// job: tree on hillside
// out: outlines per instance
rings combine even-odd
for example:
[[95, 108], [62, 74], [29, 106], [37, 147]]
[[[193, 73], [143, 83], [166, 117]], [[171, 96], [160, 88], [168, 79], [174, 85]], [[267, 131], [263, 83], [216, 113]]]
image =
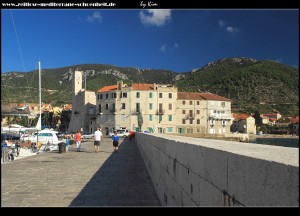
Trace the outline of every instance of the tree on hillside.
[[137, 117], [138, 119], [138, 124], [139, 130], [140, 132], [143, 124], [143, 118], [141, 113], [139, 113]]

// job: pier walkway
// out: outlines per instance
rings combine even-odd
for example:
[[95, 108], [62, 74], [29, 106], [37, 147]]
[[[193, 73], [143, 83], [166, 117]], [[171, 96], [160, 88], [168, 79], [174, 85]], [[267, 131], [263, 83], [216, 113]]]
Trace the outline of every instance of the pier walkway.
[[121, 139], [118, 153], [113, 153], [113, 148], [110, 138], [104, 138], [100, 148], [100, 153], [94, 153], [93, 141], [83, 142], [81, 152], [75, 152], [75, 144], [69, 147], [69, 152], [60, 154], [56, 151], [48, 152], [14, 161], [3, 164], [1, 164], [1, 207], [91, 207], [103, 206], [107, 207], [122, 206], [160, 206], [160, 204], [140, 153], [136, 144], [126, 139]]

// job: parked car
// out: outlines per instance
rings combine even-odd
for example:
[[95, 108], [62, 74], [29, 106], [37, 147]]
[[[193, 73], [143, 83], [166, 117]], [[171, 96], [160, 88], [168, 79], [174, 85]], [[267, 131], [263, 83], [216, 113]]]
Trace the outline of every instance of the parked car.
[[86, 133], [82, 135], [82, 140], [91, 139], [95, 138], [94, 137], [94, 134], [90, 133]]
[[[129, 134], [128, 130], [117, 130], [117, 135], [120, 137], [124, 137], [124, 138], [128, 136], [129, 136]], [[111, 138], [114, 134], [114, 132], [110, 132], [109, 135]]]
[[126, 136], [129, 136], [129, 131], [125, 129], [121, 129], [123, 130], [117, 130], [117, 133], [120, 133], [118, 132], [122, 133], [123, 131], [124, 135], [124, 136], [128, 137]]

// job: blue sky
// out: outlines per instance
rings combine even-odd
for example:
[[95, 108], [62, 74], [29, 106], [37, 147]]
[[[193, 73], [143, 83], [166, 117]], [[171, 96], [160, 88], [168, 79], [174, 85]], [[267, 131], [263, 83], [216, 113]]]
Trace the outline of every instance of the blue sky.
[[48, 69], [68, 66], [76, 64], [109, 64], [117, 66], [172, 70], [178, 72], [187, 72], [221, 58], [230, 57], [250, 57], [259, 60], [271, 60], [299, 68], [299, 10], [184, 10], [140, 10], [136, 9], [130, 10], [85, 10], [81, 9], [75, 10], [25, 10], [1, 10], [1, 68], [2, 72], [17, 71], [29, 71], [37, 69], [37, 62], [41, 60], [43, 69]]

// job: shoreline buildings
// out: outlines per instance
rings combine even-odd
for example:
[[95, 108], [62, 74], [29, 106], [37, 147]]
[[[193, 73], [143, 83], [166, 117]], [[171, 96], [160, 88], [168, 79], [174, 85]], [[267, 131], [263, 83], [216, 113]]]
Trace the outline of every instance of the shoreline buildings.
[[83, 132], [94, 132], [98, 126], [101, 126], [103, 133], [107, 135], [112, 131], [117, 129], [138, 130], [156, 133], [194, 133], [221, 134], [230, 133], [230, 127], [232, 119], [231, 108], [231, 100], [214, 94], [208, 93], [179, 92], [176, 86], [169, 84], [150, 84], [134, 83], [130, 85], [124, 84], [123, 81], [118, 81], [116, 85], [105, 86], [97, 91], [97, 93], [82, 88], [82, 71], [75, 71], [72, 84], [72, 115], [68, 131], [76, 131], [79, 129]]

